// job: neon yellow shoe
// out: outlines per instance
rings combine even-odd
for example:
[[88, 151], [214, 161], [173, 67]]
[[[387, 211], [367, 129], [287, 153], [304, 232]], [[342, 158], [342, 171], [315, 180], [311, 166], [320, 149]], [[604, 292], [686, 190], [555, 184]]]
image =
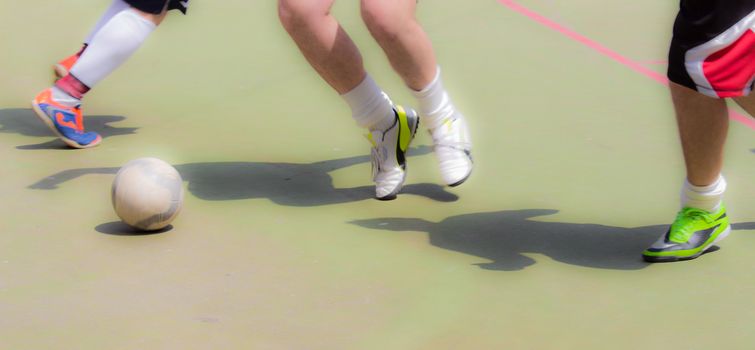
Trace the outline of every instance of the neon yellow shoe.
[[371, 152], [373, 180], [376, 186], [376, 198], [383, 200], [394, 199], [403, 186], [406, 175], [406, 154], [415, 135], [419, 124], [419, 117], [414, 110], [394, 105], [394, 124], [385, 131], [377, 130], [371, 132], [367, 137], [373, 146]]
[[650, 262], [667, 262], [694, 259], [706, 252], [709, 248], [726, 237], [732, 231], [725, 208], [722, 204], [718, 212], [712, 213], [699, 209], [686, 207], [678, 213], [676, 219], [665, 235], [664, 235], [643, 253], [644, 260]]

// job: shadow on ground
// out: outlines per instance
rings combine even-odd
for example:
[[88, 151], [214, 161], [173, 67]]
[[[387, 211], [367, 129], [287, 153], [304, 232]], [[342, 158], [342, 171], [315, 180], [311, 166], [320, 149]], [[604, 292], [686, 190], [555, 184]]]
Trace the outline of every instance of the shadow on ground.
[[[311, 163], [224, 162], [212, 163], [190, 163], [175, 166], [188, 186], [189, 192], [203, 200], [238, 200], [256, 198], [267, 198], [280, 205], [293, 206], [317, 206], [357, 201], [374, 198], [374, 185], [346, 188], [335, 188], [332, 179], [328, 172], [370, 161], [369, 156], [357, 156]], [[119, 168], [83, 168], [63, 171], [45, 178], [28, 187], [34, 189], [51, 190], [66, 182], [90, 174], [115, 174]], [[423, 183], [406, 185], [400, 193], [422, 196], [439, 202], [450, 202], [458, 200], [458, 196], [445, 190], [444, 187], [434, 184]], [[429, 153], [432, 148], [426, 146], [411, 149], [411, 156]]]
[[[419, 231], [428, 233], [431, 244], [441, 248], [477, 256], [492, 262], [476, 264], [481, 268], [491, 270], [510, 271], [521, 270], [537, 262], [523, 254], [532, 253], [543, 254], [557, 261], [574, 265], [605, 269], [630, 270], [641, 269], [649, 265], [641, 259], [641, 252], [654, 242], [667, 229], [666, 225], [649, 226], [633, 228], [614, 227], [595, 224], [579, 224], [537, 221], [532, 218], [556, 214], [558, 210], [542, 209], [521, 210], [466, 214], [447, 218], [439, 223], [413, 218], [385, 218], [353, 221], [352, 224], [371, 229], [391, 231]], [[746, 230], [755, 229], [755, 222], [733, 225], [733, 229]]]
[[[0, 133], [14, 133], [26, 136], [35, 137], [54, 137], [55, 139], [41, 143], [17, 146], [16, 149], [27, 150], [33, 150], [70, 149], [61, 141], [54, 134], [36, 115], [34, 111], [30, 109], [0, 109]], [[87, 115], [84, 119], [86, 130], [98, 132], [104, 138], [130, 134], [134, 134], [138, 128], [132, 128], [130, 127], [122, 128], [110, 126], [109, 124], [119, 122], [127, 119], [122, 116], [91, 116]]]
[[169, 225], [161, 229], [157, 230], [150, 231], [146, 231], [134, 228], [120, 221], [110, 222], [101, 224], [95, 227], [95, 230], [101, 233], [118, 236], [144, 236], [158, 234], [167, 232], [172, 230], [173, 226]]

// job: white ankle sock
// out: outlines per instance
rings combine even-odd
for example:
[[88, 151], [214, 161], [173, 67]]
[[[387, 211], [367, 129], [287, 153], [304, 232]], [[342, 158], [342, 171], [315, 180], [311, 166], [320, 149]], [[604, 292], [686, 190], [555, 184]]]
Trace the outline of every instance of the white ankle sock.
[[78, 99], [70, 95], [56, 86], [51, 87], [52, 93], [52, 99], [56, 102], [65, 106], [70, 107], [75, 107], [81, 104], [81, 100]]
[[719, 175], [719, 177], [713, 184], [706, 186], [697, 186], [690, 184], [688, 180], [685, 179], [681, 192], [681, 206], [701, 209], [712, 213], [717, 212], [720, 208], [725, 190], [726, 190], [726, 182], [723, 176]]
[[117, 14], [124, 10], [131, 8], [125, 1], [121, 0], [113, 0], [110, 6], [101, 17], [87, 37], [84, 42], [85, 44], [89, 44], [98, 31], [106, 24]]
[[451, 102], [449, 97], [443, 85], [440, 75], [440, 67], [438, 67], [435, 77], [426, 87], [419, 91], [412, 90], [412, 94], [416, 97], [419, 107], [419, 113], [425, 126], [429, 129], [434, 129], [442, 124], [448, 118], [452, 117], [455, 112], [455, 108]]
[[363, 81], [353, 89], [340, 96], [345, 100], [352, 110], [352, 117], [357, 123], [361, 127], [367, 128], [371, 130], [385, 130], [391, 127], [395, 121], [392, 102], [371, 77], [368, 73]]
[[88, 87], [92, 88], [121, 65], [136, 51], [157, 26], [132, 9], [128, 9], [118, 13], [97, 32], [87, 48], [77, 62], [72, 68], [70, 73]]

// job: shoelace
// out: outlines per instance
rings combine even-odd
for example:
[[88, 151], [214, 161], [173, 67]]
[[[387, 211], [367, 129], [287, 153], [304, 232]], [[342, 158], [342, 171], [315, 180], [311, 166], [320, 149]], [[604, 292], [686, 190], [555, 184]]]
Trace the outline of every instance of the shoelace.
[[677, 215], [674, 225], [674, 229], [672, 230], [669, 238], [673, 241], [684, 242], [688, 241], [691, 236], [694, 232], [693, 228], [696, 222], [703, 221], [708, 224], [714, 221], [710, 213], [700, 209], [686, 207], [682, 209]]

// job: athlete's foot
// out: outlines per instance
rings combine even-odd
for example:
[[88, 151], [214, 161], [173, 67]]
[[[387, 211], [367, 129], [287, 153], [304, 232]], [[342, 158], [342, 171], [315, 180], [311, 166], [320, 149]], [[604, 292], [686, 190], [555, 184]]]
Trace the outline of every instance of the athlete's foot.
[[667, 262], [694, 259], [706, 252], [715, 244], [729, 235], [731, 229], [725, 208], [721, 204], [721, 209], [715, 213], [710, 213], [706, 211], [694, 208], [684, 208], [678, 213], [675, 221], [664, 235], [643, 253], [644, 260], [650, 262]]
[[52, 91], [49, 87], [38, 94], [32, 102], [32, 108], [40, 119], [63, 141], [72, 148], [89, 148], [98, 145], [102, 139], [100, 135], [94, 132], [85, 132], [84, 130], [82, 113], [79, 107], [68, 107], [54, 101], [52, 97]]
[[415, 135], [419, 123], [419, 119], [416, 112], [411, 109], [405, 109], [400, 106], [394, 106], [394, 116], [395, 120], [392, 126], [385, 131], [377, 130], [371, 131], [368, 137], [373, 146], [371, 153], [373, 180], [376, 186], [376, 198], [386, 200], [395, 198], [403, 185], [406, 175], [406, 155], [410, 144]]
[[457, 186], [463, 183], [468, 178], [472, 171], [473, 167], [473, 162], [471, 154], [471, 141], [464, 116], [456, 112], [439, 126], [430, 130], [434, 146], [434, 152], [438, 161], [441, 175], [445, 183], [450, 186]]

